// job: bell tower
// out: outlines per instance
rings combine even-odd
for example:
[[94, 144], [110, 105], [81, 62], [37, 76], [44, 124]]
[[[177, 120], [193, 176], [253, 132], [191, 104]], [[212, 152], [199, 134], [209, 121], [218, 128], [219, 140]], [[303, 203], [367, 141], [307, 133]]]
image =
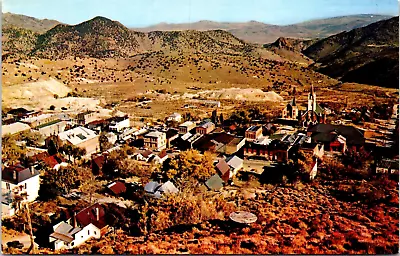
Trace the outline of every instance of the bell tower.
[[316, 109], [316, 95], [314, 91], [313, 85], [311, 85], [310, 94], [309, 92], [308, 98], [308, 102], [307, 111], [311, 111], [310, 110], [314, 112]]

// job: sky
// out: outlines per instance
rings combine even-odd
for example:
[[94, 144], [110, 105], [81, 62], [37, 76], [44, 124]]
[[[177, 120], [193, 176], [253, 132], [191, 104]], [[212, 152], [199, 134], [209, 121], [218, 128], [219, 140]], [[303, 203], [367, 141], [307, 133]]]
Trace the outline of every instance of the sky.
[[129, 27], [143, 27], [163, 22], [170, 23], [188, 23], [203, 20], [210, 20], [220, 22], [244, 22], [252, 20], [277, 25], [286, 25], [315, 19], [355, 14], [375, 14], [398, 15], [399, 5], [399, 0], [61, 0], [2, 0], [2, 12], [9, 12], [26, 15], [42, 19], [54, 19], [71, 25], [79, 23], [97, 16], [103, 16], [113, 20], [116, 20]]

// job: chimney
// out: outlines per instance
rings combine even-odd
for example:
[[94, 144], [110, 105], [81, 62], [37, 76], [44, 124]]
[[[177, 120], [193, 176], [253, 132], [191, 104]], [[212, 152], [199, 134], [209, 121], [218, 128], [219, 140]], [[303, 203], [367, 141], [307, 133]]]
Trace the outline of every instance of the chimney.
[[16, 180], [17, 178], [17, 174], [15, 169], [13, 172], [13, 179]]
[[73, 228], [76, 228], [77, 226], [76, 215], [77, 215], [75, 211], [73, 214], [73, 223], [72, 224]]
[[99, 221], [99, 208], [97, 207], [95, 208], [96, 212], [96, 220]]
[[30, 166], [30, 169], [31, 175], [34, 175], [34, 166]]

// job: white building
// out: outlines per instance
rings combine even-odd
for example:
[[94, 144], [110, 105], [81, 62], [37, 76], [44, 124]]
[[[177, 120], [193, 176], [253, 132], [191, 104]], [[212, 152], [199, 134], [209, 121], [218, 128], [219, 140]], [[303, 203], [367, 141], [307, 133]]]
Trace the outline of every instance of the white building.
[[104, 234], [108, 231], [108, 227], [105, 216], [105, 212], [104, 207], [97, 203], [93, 205], [84, 209], [66, 221], [63, 221], [53, 226], [54, 231], [49, 238], [49, 242], [53, 244], [53, 248], [57, 250], [65, 248], [65, 249], [69, 249], [73, 248], [82, 244], [91, 238], [95, 238], [99, 239]]
[[180, 134], [184, 134], [188, 133], [188, 132], [196, 127], [196, 124], [194, 122], [190, 121], [187, 121], [179, 125], [179, 132]]
[[237, 174], [237, 172], [243, 168], [243, 160], [240, 158], [236, 156], [232, 156], [225, 159], [226, 162], [230, 168], [230, 173], [229, 178], [231, 178]]
[[68, 143], [78, 147], [86, 149], [86, 153], [89, 154], [95, 153], [99, 148], [99, 136], [95, 131], [88, 129], [84, 127], [77, 127], [75, 128], [58, 134], [59, 139], [65, 143]]
[[2, 218], [8, 215], [10, 216], [14, 214], [14, 210], [12, 209], [11, 204], [13, 196], [17, 193], [19, 194], [26, 193], [27, 197], [26, 201], [31, 202], [35, 200], [38, 196], [40, 185], [39, 173], [34, 167], [26, 168], [19, 164], [9, 167], [3, 168], [2, 173], [2, 214]]
[[110, 131], [119, 132], [124, 129], [130, 127], [130, 121], [128, 116], [123, 116], [125, 117], [114, 117], [112, 118], [110, 123], [109, 128]]
[[171, 115], [167, 117], [167, 121], [174, 122], [180, 122], [182, 121], [182, 117], [181, 114], [177, 113], [175, 113], [171, 114]]
[[11, 135], [22, 132], [27, 131], [28, 131], [32, 128], [27, 124], [19, 122], [18, 122], [7, 125], [2, 125], [2, 137], [3, 137], [8, 134]]
[[48, 137], [52, 135], [56, 135], [64, 131], [67, 125], [67, 123], [66, 121], [56, 120], [55, 121], [40, 125], [35, 128], [39, 133], [45, 137]]
[[154, 131], [149, 133], [144, 136], [144, 146], [149, 149], [156, 150], [161, 150], [166, 148], [166, 133], [157, 131]]

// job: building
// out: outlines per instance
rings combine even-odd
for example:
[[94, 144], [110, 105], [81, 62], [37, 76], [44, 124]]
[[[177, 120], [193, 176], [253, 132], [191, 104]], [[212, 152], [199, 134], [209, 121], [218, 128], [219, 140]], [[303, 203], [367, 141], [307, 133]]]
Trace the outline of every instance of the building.
[[103, 165], [104, 165], [106, 158], [106, 156], [102, 154], [103, 155], [92, 155], [92, 160], [91, 165], [92, 171], [94, 175], [98, 175], [102, 174]]
[[155, 163], [156, 164], [161, 164], [159, 165], [163, 164], [164, 161], [169, 158], [168, 154], [167, 154], [165, 149], [160, 152], [158, 153], [153, 153], [150, 157], [148, 161], [151, 162]]
[[144, 136], [144, 146], [149, 149], [156, 150], [161, 150], [166, 148], [166, 133], [157, 131], [154, 131], [149, 133]]
[[296, 103], [295, 97], [293, 97], [293, 98], [286, 106], [282, 111], [282, 118], [287, 119], [296, 119], [297, 121], [299, 113], [299, 109]]
[[287, 162], [289, 158], [289, 153], [290, 145], [279, 140], [273, 140], [268, 144], [263, 144], [247, 143], [244, 147], [244, 156], [247, 158], [259, 158], [271, 161], [282, 162]]
[[223, 132], [212, 132], [214, 133], [207, 134], [203, 136], [193, 144], [193, 148], [194, 148], [202, 152], [209, 151], [230, 155], [235, 153], [243, 147], [245, 143], [245, 139], [242, 137], [237, 137], [233, 135]]
[[218, 174], [215, 174], [206, 181], [205, 184], [208, 189], [215, 191], [220, 191], [224, 184], [224, 182]]
[[113, 117], [109, 119], [109, 130], [115, 132], [119, 132], [124, 129], [130, 127], [130, 121], [128, 116], [125, 116], [121, 117]]
[[179, 125], [179, 134], [185, 134], [189, 132], [196, 127], [196, 124], [194, 122], [190, 121], [187, 121]]
[[178, 193], [179, 191], [174, 184], [170, 181], [165, 182], [164, 184], [160, 184], [160, 183], [153, 181], [151, 181], [145, 185], [144, 190], [148, 195], [158, 198], [161, 198], [163, 194], [165, 194]]
[[182, 117], [181, 114], [177, 113], [175, 113], [171, 114], [171, 115], [167, 117], [167, 122], [178, 122], [178, 123], [182, 121]]
[[91, 154], [96, 152], [100, 148], [99, 145], [99, 135], [95, 132], [91, 130], [81, 126], [58, 134], [58, 138], [64, 143], [66, 143], [85, 149], [87, 154]]
[[124, 182], [118, 181], [114, 181], [106, 186], [108, 191], [113, 195], [116, 196], [120, 196], [120, 195], [125, 193], [126, 191], [126, 186]]
[[82, 126], [99, 119], [97, 113], [94, 111], [84, 111], [86, 112], [79, 113], [76, 117], [76, 122], [78, 125], [82, 125]]
[[229, 178], [231, 179], [236, 175], [239, 170], [243, 169], [243, 160], [236, 156], [231, 156], [225, 159], [226, 162], [230, 168], [230, 173]]
[[196, 133], [203, 135], [211, 133], [215, 128], [215, 124], [210, 121], [205, 121], [196, 127]]
[[16, 165], [10, 166], [2, 169], [2, 218], [11, 216], [15, 214], [15, 210], [12, 206], [13, 199], [16, 194], [20, 194], [27, 193], [27, 202], [32, 202], [37, 198], [40, 186], [39, 172], [33, 167], [28, 168], [21, 166], [23, 165]]
[[299, 119], [299, 123], [304, 127], [306, 127], [313, 124], [321, 123], [325, 123], [326, 119], [326, 112], [324, 108], [323, 108], [317, 103], [316, 96], [313, 85], [312, 84], [308, 98], [308, 102], [306, 111], [300, 115]]
[[317, 159], [314, 159], [313, 163], [311, 165], [311, 169], [309, 179], [312, 180], [314, 179], [317, 174], [318, 163], [316, 162], [318, 162]]
[[11, 166], [2, 169], [2, 191], [11, 192], [16, 189], [20, 192], [18, 193], [26, 192], [28, 197], [27, 196], [27, 201], [32, 202], [37, 198], [40, 185], [39, 173], [34, 167], [26, 168], [19, 164]]
[[10, 124], [6, 125], [2, 125], [2, 137], [6, 136], [7, 135], [11, 135], [21, 133], [25, 131], [30, 131], [31, 129], [31, 127], [27, 124], [19, 122], [17, 122]]
[[62, 132], [64, 132], [67, 126], [67, 122], [66, 122], [59, 119], [48, 123], [42, 124], [36, 127], [35, 130], [36, 130], [42, 135], [45, 137], [48, 137], [52, 135], [57, 135]]
[[241, 137], [236, 137], [227, 144], [225, 146], [225, 154], [229, 155], [233, 154], [237, 152], [244, 146], [246, 142], [245, 138]]
[[170, 130], [169, 128], [166, 132], [167, 146], [167, 148], [170, 148], [172, 144], [172, 142], [178, 138], [179, 136], [179, 131], [175, 129], [170, 128]]
[[108, 232], [109, 228], [106, 219], [106, 213], [104, 207], [97, 203], [93, 205], [84, 209], [66, 221], [63, 221], [53, 226], [53, 233], [51, 233], [49, 237], [49, 241], [52, 245], [55, 250], [66, 249], [70, 249], [78, 246], [82, 244], [91, 238], [95, 238], [99, 239], [103, 235]]
[[383, 159], [379, 161], [377, 161], [376, 166], [376, 173], [381, 173], [394, 174], [398, 174], [399, 172], [399, 161], [398, 159], [394, 160], [390, 159]]
[[47, 125], [53, 123], [60, 121], [60, 119], [58, 115], [50, 114], [41, 114], [37, 116], [26, 117], [28, 118], [21, 119], [21, 122], [28, 124], [31, 128], [36, 128], [39, 126]]
[[224, 182], [228, 182], [230, 178], [230, 166], [226, 163], [225, 159], [220, 159], [216, 165], [215, 166], [216, 171], [219, 176]]
[[246, 141], [254, 141], [261, 137], [262, 135], [262, 127], [260, 126], [251, 126], [245, 131], [245, 135]]
[[365, 141], [364, 135], [363, 131], [358, 129], [353, 126], [340, 125], [322, 124], [318, 124], [311, 126], [307, 129], [307, 136], [311, 137], [313, 143], [320, 143], [324, 145], [324, 151], [338, 151], [343, 152], [347, 150], [352, 150], [357, 151], [364, 147]]

